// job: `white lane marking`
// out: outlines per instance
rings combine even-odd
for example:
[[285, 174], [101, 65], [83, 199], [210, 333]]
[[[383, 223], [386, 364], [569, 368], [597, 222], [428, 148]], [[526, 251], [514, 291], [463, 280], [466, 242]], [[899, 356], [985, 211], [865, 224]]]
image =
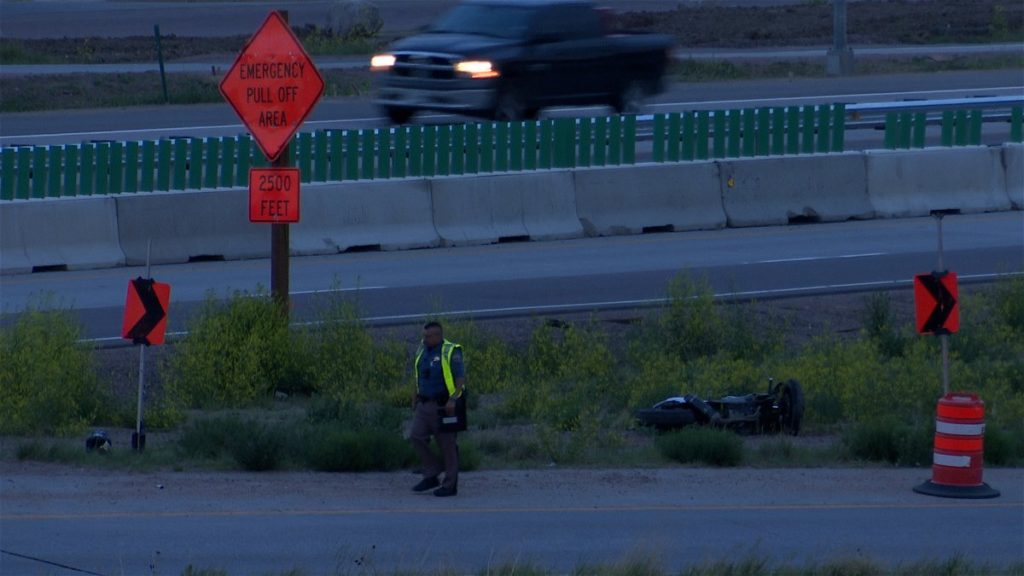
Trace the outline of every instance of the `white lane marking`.
[[751, 262], [744, 262], [744, 264], [760, 264], [794, 262], [800, 262], [835, 259], [846, 259], [870, 257], [886, 255], [884, 252], [869, 253], [851, 254], [833, 256], [825, 256], [805, 257], [781, 259], [774, 259], [762, 260]]
[[355, 292], [373, 290], [379, 290], [389, 288], [386, 286], [359, 286], [361, 287], [344, 288], [296, 291], [290, 291], [289, 295], [308, 295], [350, 292]]

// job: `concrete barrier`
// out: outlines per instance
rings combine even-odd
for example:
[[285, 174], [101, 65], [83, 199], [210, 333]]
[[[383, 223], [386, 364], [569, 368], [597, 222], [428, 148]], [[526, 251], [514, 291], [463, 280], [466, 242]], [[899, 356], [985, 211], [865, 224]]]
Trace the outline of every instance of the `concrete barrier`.
[[444, 245], [465, 245], [495, 243], [505, 239], [549, 240], [582, 237], [583, 231], [577, 216], [572, 172], [567, 171], [547, 171], [503, 175], [439, 178], [430, 181], [433, 205], [434, 225]]
[[1013, 207], [1018, 210], [1024, 210], [1024, 144], [1018, 143], [1007, 143], [1002, 146], [1002, 163], [1005, 174], [1007, 196]]
[[720, 228], [725, 226], [726, 220], [722, 207], [717, 165], [713, 162], [693, 162], [695, 163], [642, 165], [629, 167], [580, 169], [575, 172], [575, 183], [577, 211], [582, 227], [588, 236], [599, 236], [623, 234], [636, 234], [653, 229], [671, 231]]
[[84, 197], [76, 198], [0, 202], [0, 273], [6, 274], [31, 272], [42, 269], [79, 269], [123, 266], [126, 260], [119, 243], [115, 201], [108, 197]]
[[838, 154], [759, 158], [749, 158], [720, 161], [721, 196], [729, 227], [783, 225], [793, 222], [826, 222], [873, 218], [874, 210], [868, 197], [865, 161], [862, 154], [853, 152]]
[[427, 180], [418, 179], [302, 185], [301, 193], [301, 209], [300, 222], [291, 227], [291, 251], [295, 255], [329, 254], [362, 247], [373, 247], [385, 250], [393, 250], [432, 247], [440, 245], [440, 239], [433, 223], [430, 187]]
[[1011, 207], [1007, 191], [1000, 148], [976, 147], [934, 148], [910, 151], [866, 151], [869, 197], [879, 217], [911, 217], [928, 215], [931, 210], [956, 209], [964, 213], [1007, 210]]
[[117, 224], [127, 265], [138, 265], [146, 263], [147, 241], [152, 240], [151, 262], [155, 264], [164, 263], [178, 263], [201, 259], [237, 259], [270, 257], [270, 224], [250, 223], [248, 219], [248, 189], [232, 189], [128, 195], [117, 196]]

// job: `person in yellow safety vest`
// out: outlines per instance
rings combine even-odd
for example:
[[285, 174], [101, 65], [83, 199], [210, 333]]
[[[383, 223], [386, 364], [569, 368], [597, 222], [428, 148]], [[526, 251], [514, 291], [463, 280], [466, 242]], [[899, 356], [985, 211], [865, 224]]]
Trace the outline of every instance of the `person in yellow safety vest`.
[[[437, 322], [429, 322], [423, 326], [422, 343], [415, 357], [416, 391], [413, 399], [414, 419], [410, 437], [411, 443], [421, 462], [423, 478], [413, 489], [414, 493], [434, 489], [434, 495], [439, 497], [456, 496], [458, 487], [459, 456], [455, 432], [441, 432], [441, 411], [449, 416], [455, 414], [456, 400], [464, 392], [466, 381], [461, 345], [443, 339], [443, 327]], [[429, 447], [431, 436], [435, 439], [441, 451], [443, 464]], [[442, 470], [444, 474], [443, 484], [439, 478]]]

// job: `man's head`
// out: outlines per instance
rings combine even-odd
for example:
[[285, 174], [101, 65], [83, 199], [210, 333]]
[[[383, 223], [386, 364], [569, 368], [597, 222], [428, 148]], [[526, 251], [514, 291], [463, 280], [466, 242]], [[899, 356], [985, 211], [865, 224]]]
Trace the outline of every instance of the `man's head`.
[[443, 342], [443, 330], [441, 324], [435, 321], [432, 321], [425, 324], [423, 328], [423, 344], [428, 347], [432, 348], [437, 346]]

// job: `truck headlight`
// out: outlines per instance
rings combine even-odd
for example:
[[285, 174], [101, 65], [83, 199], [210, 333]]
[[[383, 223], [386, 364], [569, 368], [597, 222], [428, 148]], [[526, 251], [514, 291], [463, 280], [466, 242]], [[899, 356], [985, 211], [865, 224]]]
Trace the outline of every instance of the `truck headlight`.
[[494, 69], [492, 62], [488, 61], [481, 61], [474, 60], [470, 61], [461, 61], [455, 64], [455, 68], [457, 72], [470, 76], [472, 78], [494, 78], [500, 75], [498, 71]]
[[395, 56], [390, 54], [378, 54], [380, 55], [375, 55], [371, 58], [370, 65], [371, 70], [381, 71], [390, 69], [395, 64], [396, 60]]

